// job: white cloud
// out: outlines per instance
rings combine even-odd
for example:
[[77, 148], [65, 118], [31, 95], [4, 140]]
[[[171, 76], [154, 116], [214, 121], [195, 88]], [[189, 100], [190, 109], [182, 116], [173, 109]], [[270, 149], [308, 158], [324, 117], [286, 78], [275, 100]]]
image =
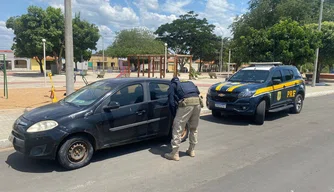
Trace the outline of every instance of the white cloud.
[[174, 20], [178, 18], [177, 17], [176, 15], [162, 15], [157, 13], [149, 12], [142, 12], [141, 15], [141, 23], [142, 25], [147, 27], [151, 29], [155, 29], [159, 27], [161, 25], [166, 23], [170, 23]]
[[13, 30], [6, 28], [6, 22], [4, 21], [0, 21], [0, 37], [1, 41], [0, 45], [0, 49], [4, 49], [9, 50], [11, 49], [13, 43], [13, 39], [14, 35]]
[[158, 10], [159, 8], [159, 4], [158, 0], [135, 0], [134, 4], [140, 9], [149, 10]]
[[[108, 0], [72, 0], [72, 15], [79, 12], [83, 18], [95, 23], [99, 25], [105, 25], [116, 24], [120, 27], [138, 25], [139, 18], [131, 7], [123, 7], [116, 5], [111, 5]], [[64, 0], [41, 0], [47, 3], [51, 6], [55, 7], [60, 8], [64, 11]]]
[[235, 17], [234, 13], [232, 12], [235, 12], [235, 5], [230, 3], [226, 0], [207, 0], [207, 2], [206, 7], [204, 11], [201, 15], [202, 15], [208, 19], [212, 23], [216, 26], [215, 33], [220, 36], [223, 35], [224, 37], [231, 36], [231, 32], [228, 28], [229, 26], [233, 21]]
[[193, 0], [166, 0], [165, 4], [163, 6], [164, 11], [178, 15], [184, 14], [186, 12], [183, 8], [193, 2], [191, 1]]

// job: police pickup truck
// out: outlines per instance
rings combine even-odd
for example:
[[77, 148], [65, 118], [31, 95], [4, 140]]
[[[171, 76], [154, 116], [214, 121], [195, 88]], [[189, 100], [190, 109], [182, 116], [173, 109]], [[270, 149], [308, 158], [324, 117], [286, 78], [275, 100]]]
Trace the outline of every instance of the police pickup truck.
[[300, 73], [296, 67], [292, 66], [278, 65], [280, 66], [273, 65], [271, 66], [253, 66], [244, 68], [235, 73], [233, 76], [224, 82], [218, 83], [211, 86], [208, 90], [206, 104], [209, 110], [211, 110], [214, 117], [219, 117], [223, 114], [249, 115], [254, 117], [255, 123], [262, 125], [264, 122], [266, 112], [276, 112], [285, 110], [289, 110], [293, 113], [300, 113], [302, 109], [305, 96], [305, 83]]

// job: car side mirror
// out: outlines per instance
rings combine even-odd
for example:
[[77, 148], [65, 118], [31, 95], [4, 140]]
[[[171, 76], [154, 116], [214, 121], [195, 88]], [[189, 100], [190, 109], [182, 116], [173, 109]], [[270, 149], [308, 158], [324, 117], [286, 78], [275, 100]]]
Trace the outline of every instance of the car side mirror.
[[113, 109], [116, 109], [120, 107], [120, 104], [118, 102], [112, 101], [107, 105], [103, 107], [104, 112], [105, 111], [109, 111]]
[[282, 81], [279, 79], [273, 79], [272, 81], [273, 85], [277, 85], [281, 83]]

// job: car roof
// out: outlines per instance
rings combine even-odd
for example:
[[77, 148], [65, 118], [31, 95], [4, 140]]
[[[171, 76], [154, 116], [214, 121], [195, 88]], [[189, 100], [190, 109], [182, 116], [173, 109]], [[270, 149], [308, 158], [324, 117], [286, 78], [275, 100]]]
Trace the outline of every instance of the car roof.
[[264, 70], [268, 71], [274, 67], [272, 66], [259, 66], [255, 67], [248, 67], [241, 69], [244, 70]]
[[264, 70], [268, 71], [275, 68], [284, 69], [294, 69], [295, 67], [296, 66], [288, 65], [282, 65], [278, 66], [268, 65], [270, 66], [266, 65], [268, 66], [262, 66], [248, 67], [241, 69], [244, 70]]
[[129, 77], [127, 78], [110, 78], [102, 80], [100, 81], [107, 81], [107, 82], [120, 84], [136, 82], [146, 82], [155, 81], [159, 82], [168, 83], [170, 82], [170, 80], [157, 78], [143, 78], [133, 77]]

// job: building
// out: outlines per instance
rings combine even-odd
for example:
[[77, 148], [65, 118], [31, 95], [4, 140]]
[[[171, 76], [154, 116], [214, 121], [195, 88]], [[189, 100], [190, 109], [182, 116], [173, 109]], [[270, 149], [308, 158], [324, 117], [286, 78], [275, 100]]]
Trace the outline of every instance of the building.
[[[15, 57], [14, 52], [11, 50], [0, 50], [0, 55], [5, 55], [6, 63], [6, 69], [9, 70], [30, 70], [31, 68], [31, 59], [29, 58], [23, 58]], [[0, 63], [3, 64], [3, 60], [1, 60]]]
[[[35, 57], [31, 59], [31, 70], [34, 71], [40, 71], [40, 66], [36, 59], [36, 57]], [[54, 62], [55, 64], [55, 60], [54, 57], [46, 56], [46, 70], [51, 70], [51, 66]], [[42, 59], [42, 61], [41, 61], [44, 69], [44, 59]]]
[[[118, 59], [119, 58], [116, 58], [104, 56], [104, 63], [103, 60], [103, 55], [101, 54], [93, 54], [88, 62], [88, 68], [91, 70], [99, 70], [103, 69], [108, 70], [119, 70]], [[103, 66], [103, 62], [104, 64], [104, 69]]]

